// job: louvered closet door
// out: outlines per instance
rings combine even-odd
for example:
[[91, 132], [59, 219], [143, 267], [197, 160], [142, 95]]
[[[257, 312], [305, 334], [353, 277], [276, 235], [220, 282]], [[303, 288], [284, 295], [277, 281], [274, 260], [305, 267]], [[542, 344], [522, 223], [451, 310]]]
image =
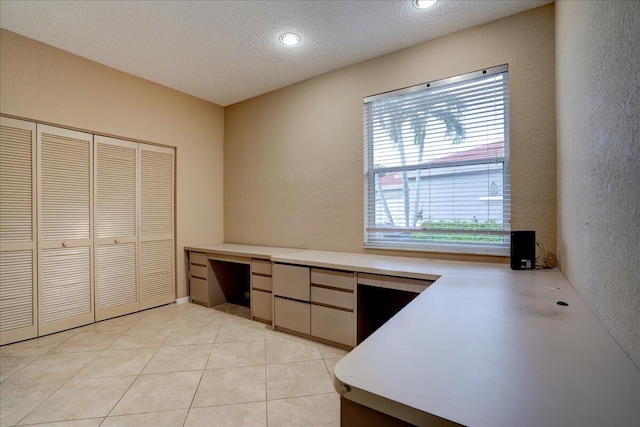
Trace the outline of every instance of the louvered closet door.
[[35, 190], [36, 124], [2, 117], [0, 121], [0, 344], [5, 344], [37, 336], [36, 259]]
[[173, 149], [140, 144], [139, 148], [140, 158], [140, 217], [140, 247], [139, 270], [141, 305], [141, 310], [175, 301], [175, 263], [174, 240], [174, 153]]
[[38, 185], [39, 219], [38, 223], [39, 251], [39, 334], [42, 335], [94, 322], [92, 274], [92, 167], [93, 135], [41, 125], [38, 125]]
[[137, 229], [137, 168], [138, 144], [106, 137], [94, 136], [94, 163], [95, 167], [94, 182], [94, 203], [95, 235], [94, 242], [96, 254], [95, 299], [95, 317], [97, 321], [134, 312], [139, 310], [139, 295], [137, 283], [137, 248], [138, 244]]

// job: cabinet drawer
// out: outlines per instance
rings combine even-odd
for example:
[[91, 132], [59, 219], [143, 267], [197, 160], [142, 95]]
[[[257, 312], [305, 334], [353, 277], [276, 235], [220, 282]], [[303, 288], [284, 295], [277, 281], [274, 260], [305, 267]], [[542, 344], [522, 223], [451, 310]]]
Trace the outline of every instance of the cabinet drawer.
[[420, 293], [433, 283], [433, 281], [429, 280], [379, 275], [370, 274], [364, 273], [358, 273], [358, 284], [373, 286], [416, 293]]
[[309, 301], [310, 295], [310, 269], [307, 267], [286, 265], [282, 264], [273, 264], [273, 289], [274, 295], [284, 296], [285, 297], [305, 301]]
[[252, 259], [251, 266], [252, 273], [266, 275], [271, 276], [272, 272], [272, 265], [271, 261], [264, 260]]
[[191, 264], [190, 267], [192, 277], [196, 277], [204, 279], [208, 278], [207, 273], [207, 267], [193, 264]]
[[311, 283], [344, 289], [353, 290], [354, 284], [354, 274], [351, 272], [345, 272], [329, 270], [319, 269], [311, 269]]
[[204, 304], [208, 306], [208, 284], [207, 280], [192, 277], [190, 280], [190, 294], [192, 301], [195, 301]]
[[383, 277], [385, 276], [371, 274], [367, 273], [358, 273], [358, 284], [359, 284], [382, 287], [383, 283]]
[[385, 276], [383, 280], [383, 287], [393, 289], [411, 292], [416, 293], [420, 293], [433, 283], [428, 280], [415, 279], [409, 278], [397, 277]]
[[264, 276], [256, 275], [252, 275], [252, 288], [267, 291], [271, 291], [272, 289], [272, 279], [273, 278]]
[[307, 303], [275, 297], [275, 310], [274, 317], [275, 325], [308, 335], [310, 334], [310, 305]]
[[353, 310], [353, 293], [334, 290], [312, 286], [311, 289], [311, 302], [313, 302], [344, 308], [349, 310]]
[[311, 307], [311, 336], [350, 346], [354, 346], [354, 313], [313, 305]]
[[203, 253], [191, 251], [190, 254], [190, 262], [193, 264], [198, 264], [206, 266], [208, 261], [206, 253]]
[[251, 302], [252, 316], [257, 317], [264, 320], [272, 321], [272, 294], [268, 292], [258, 291], [260, 290], [251, 289]]

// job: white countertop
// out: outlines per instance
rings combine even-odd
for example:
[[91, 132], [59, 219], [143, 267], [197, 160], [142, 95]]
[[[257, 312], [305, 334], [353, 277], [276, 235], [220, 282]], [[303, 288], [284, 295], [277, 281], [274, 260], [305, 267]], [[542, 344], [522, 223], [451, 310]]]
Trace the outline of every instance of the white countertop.
[[[513, 271], [498, 265], [492, 272], [489, 265], [473, 274], [469, 266], [462, 268], [463, 274], [445, 274], [406, 307], [339, 362], [335, 368], [335, 387], [346, 398], [418, 425], [426, 425], [433, 416], [470, 426], [640, 426], [640, 372], [583, 302], [559, 271]], [[557, 301], [568, 302], [568, 307], [556, 305]]]
[[[534, 427], [567, 426], [640, 426], [640, 372], [558, 270], [546, 271], [511, 271], [508, 265], [435, 260], [229, 244], [188, 246], [187, 249], [269, 259], [276, 262], [433, 280], [438, 280], [339, 362], [335, 368], [335, 387], [345, 398], [418, 425], [425, 425], [435, 417], [470, 426], [530, 426]], [[568, 303], [566, 307], [557, 305], [558, 300]]]
[[355, 271], [366, 273], [388, 275], [431, 280], [435, 280], [442, 276], [454, 274], [461, 275], [501, 275], [510, 270], [507, 264], [496, 264], [434, 260], [415, 258], [336, 252], [313, 250], [300, 251], [273, 256], [271, 261], [284, 263], [299, 264], [332, 269]]
[[246, 245], [230, 243], [219, 243], [217, 244], [207, 244], [187, 246], [186, 245], [185, 250], [190, 250], [203, 252], [220, 254], [253, 258], [270, 259], [275, 256], [302, 250], [300, 249], [263, 246]]

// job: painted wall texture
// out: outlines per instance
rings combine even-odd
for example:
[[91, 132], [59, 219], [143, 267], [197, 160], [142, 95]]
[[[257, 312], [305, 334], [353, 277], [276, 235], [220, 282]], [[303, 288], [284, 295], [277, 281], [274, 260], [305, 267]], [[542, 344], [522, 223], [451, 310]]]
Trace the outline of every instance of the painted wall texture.
[[[556, 250], [556, 181], [554, 27], [554, 6], [551, 4], [329, 73], [225, 108], [224, 185], [225, 241], [230, 242], [353, 252], [363, 252], [363, 97], [507, 63], [509, 67], [512, 192], [512, 221], [514, 230], [535, 229], [538, 237], [549, 250]], [[434, 257], [477, 259], [479, 258], [430, 254]], [[393, 252], [394, 255], [424, 256], [426, 254]]]
[[556, 3], [556, 41], [558, 172], [558, 234], [561, 268], [566, 277], [637, 366], [640, 367], [640, 50], [640, 1], [561, 1]]
[[0, 30], [0, 112], [29, 119], [82, 129], [94, 132], [164, 144], [176, 147], [177, 165], [176, 233], [177, 247], [177, 297], [188, 296], [183, 251], [183, 246], [206, 242], [221, 242], [223, 238], [222, 192], [223, 188], [223, 139], [224, 111], [222, 107], [116, 70], [8, 31]]

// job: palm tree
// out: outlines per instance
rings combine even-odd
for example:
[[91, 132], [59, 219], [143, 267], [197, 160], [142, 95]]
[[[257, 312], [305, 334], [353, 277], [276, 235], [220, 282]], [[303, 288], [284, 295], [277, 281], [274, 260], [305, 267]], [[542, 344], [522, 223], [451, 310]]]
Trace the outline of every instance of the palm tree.
[[[381, 183], [381, 179], [387, 174], [385, 173], [375, 173], [375, 190], [377, 194], [376, 199], [379, 199], [382, 203], [384, 210], [387, 222], [389, 225], [393, 226], [394, 224], [393, 216], [392, 216], [387, 202], [386, 197], [383, 191]], [[382, 168], [382, 165], [375, 165], [375, 168]]]
[[392, 98], [382, 101], [377, 107], [381, 109], [378, 120], [381, 125], [393, 142], [394, 147], [400, 151], [400, 161], [403, 169], [402, 173], [405, 225], [415, 229], [420, 215], [420, 188], [421, 170], [417, 168], [414, 210], [410, 215], [410, 191], [408, 175], [406, 168], [406, 159], [403, 135], [403, 127], [407, 121], [413, 135], [413, 144], [418, 146], [418, 164], [423, 164], [424, 150], [427, 127], [430, 120], [436, 120], [442, 122], [445, 126], [445, 136], [453, 136], [452, 144], [458, 144], [465, 140], [466, 133], [461, 117], [465, 109], [465, 104], [462, 99], [450, 93], [442, 92], [433, 95], [428, 102], [423, 104], [418, 108], [401, 98]]
[[410, 199], [408, 177], [407, 172], [404, 168], [406, 164], [402, 127], [406, 119], [406, 115], [402, 110], [397, 107], [403, 108], [403, 100], [398, 98], [391, 98], [382, 102], [379, 106], [381, 113], [377, 116], [382, 126], [386, 131], [393, 142], [395, 148], [399, 148], [401, 164], [403, 168], [402, 174], [403, 186], [404, 206], [405, 226], [409, 225], [409, 197]]

